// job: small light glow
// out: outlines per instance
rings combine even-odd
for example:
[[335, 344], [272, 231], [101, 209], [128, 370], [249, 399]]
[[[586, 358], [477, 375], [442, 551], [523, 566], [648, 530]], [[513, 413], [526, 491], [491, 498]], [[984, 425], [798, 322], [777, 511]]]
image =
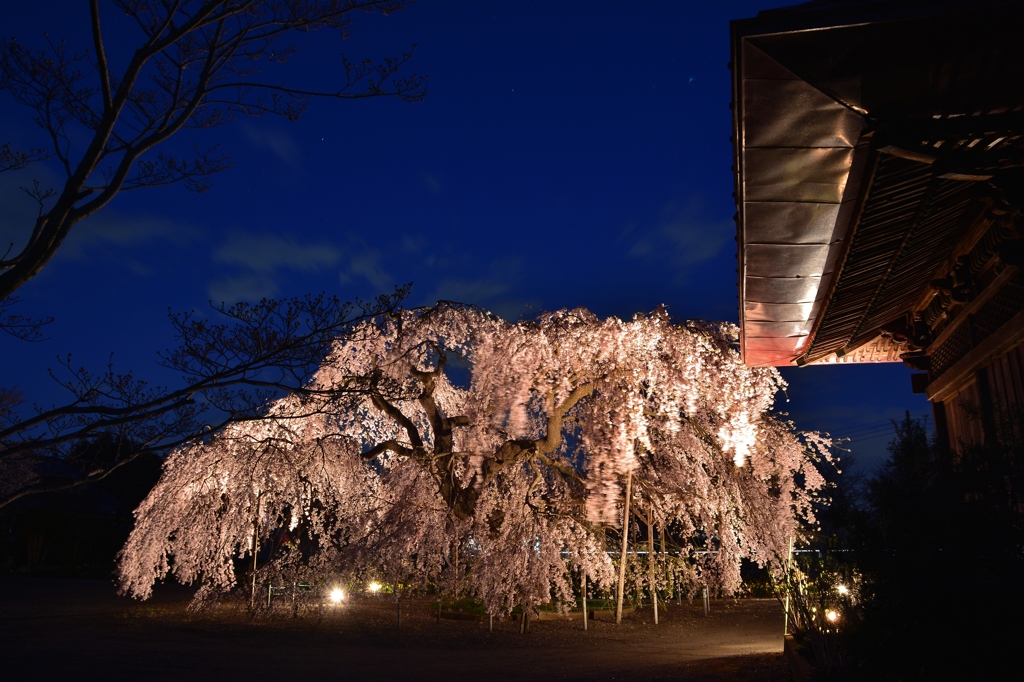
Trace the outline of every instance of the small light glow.
[[826, 611], [826, 617], [829, 621], [834, 623], [838, 620], [839, 616], [837, 612], [833, 610]]
[[335, 588], [331, 590], [329, 597], [332, 603], [337, 604], [343, 601], [345, 596], [343, 591], [339, 588]]
[[375, 581], [368, 584], [367, 588], [369, 592], [374, 594], [378, 592], [382, 589], [382, 585]]
[[846, 595], [849, 593], [849, 589], [844, 585], [841, 584], [837, 586], [837, 591], [842, 595]]

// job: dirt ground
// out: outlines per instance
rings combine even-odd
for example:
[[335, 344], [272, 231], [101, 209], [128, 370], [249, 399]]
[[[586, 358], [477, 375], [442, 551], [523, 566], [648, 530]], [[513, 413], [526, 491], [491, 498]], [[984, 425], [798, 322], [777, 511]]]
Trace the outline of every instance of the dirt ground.
[[651, 608], [638, 610], [619, 624], [591, 620], [589, 631], [583, 631], [581, 621], [532, 621], [529, 634], [520, 635], [518, 622], [495, 619], [492, 633], [486, 620], [435, 620], [426, 601], [402, 604], [402, 629], [397, 629], [395, 602], [373, 598], [352, 599], [343, 607], [293, 618], [287, 608], [272, 617], [253, 618], [233, 609], [217, 609], [196, 615], [185, 610], [192, 591], [172, 585], [160, 588], [152, 600], [141, 603], [116, 596], [112, 583], [94, 580], [0, 577], [0, 677], [7, 680], [93, 679], [114, 680], [289, 680], [296, 679], [379, 680], [728, 680], [789, 681], [791, 677], [782, 654], [782, 615], [775, 600], [714, 600], [710, 617], [704, 618], [699, 602], [670, 605], [661, 612], [661, 625], [653, 626]]

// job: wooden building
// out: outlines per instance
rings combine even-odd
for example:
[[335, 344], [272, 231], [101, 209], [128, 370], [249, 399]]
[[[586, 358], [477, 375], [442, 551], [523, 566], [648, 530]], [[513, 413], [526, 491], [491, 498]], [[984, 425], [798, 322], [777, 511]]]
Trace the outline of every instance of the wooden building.
[[998, 415], [1024, 403], [1024, 239], [1024, 3], [999, 1], [959, 3], [891, 1], [815, 2], [762, 13], [732, 24], [733, 112], [742, 354], [747, 365], [802, 365], [902, 361], [917, 370], [913, 387], [933, 401], [937, 434], [954, 447], [990, 439]]

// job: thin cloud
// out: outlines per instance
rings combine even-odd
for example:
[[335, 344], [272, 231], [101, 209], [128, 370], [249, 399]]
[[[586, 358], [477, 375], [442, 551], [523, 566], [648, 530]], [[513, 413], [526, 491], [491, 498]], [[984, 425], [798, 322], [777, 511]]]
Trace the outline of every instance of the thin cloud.
[[239, 301], [254, 301], [275, 296], [281, 291], [275, 281], [266, 275], [241, 275], [225, 277], [214, 281], [208, 286], [208, 293], [212, 301], [219, 302], [233, 303]]
[[243, 129], [250, 142], [258, 149], [269, 151], [290, 168], [294, 170], [300, 167], [301, 151], [290, 135], [280, 132], [262, 129], [246, 124]]
[[72, 228], [60, 252], [64, 257], [85, 261], [96, 255], [116, 255], [120, 258], [127, 252], [139, 246], [155, 242], [161, 242], [181, 247], [198, 239], [201, 233], [193, 225], [177, 222], [160, 216], [148, 215], [125, 215], [111, 209], [105, 209]]
[[[201, 239], [202, 232], [193, 225], [152, 214], [128, 214], [108, 207], [72, 227], [67, 238], [56, 251], [54, 262], [105, 263], [116, 262], [116, 266], [140, 276], [147, 276], [160, 269], [153, 267], [154, 260], [144, 252], [146, 247], [156, 244], [163, 246], [184, 247]], [[45, 166], [37, 165], [26, 170], [0, 174], [0, 255], [6, 252], [13, 254], [24, 248], [38, 215], [38, 205], [21, 187], [32, 187], [33, 180], [39, 180], [40, 188], [59, 187], [62, 182]], [[45, 269], [44, 276], [49, 274], [51, 270]]]
[[27, 242], [38, 214], [38, 205], [20, 187], [25, 186], [31, 187], [33, 178], [44, 174], [46, 181], [39, 180], [42, 188], [56, 185], [55, 178], [43, 166], [19, 171], [12, 171], [0, 174], [0, 238], [0, 254], [6, 252], [10, 246], [11, 253], [17, 253]]
[[343, 284], [349, 284], [358, 278], [365, 279], [379, 292], [392, 289], [396, 285], [396, 280], [383, 265], [384, 257], [380, 251], [367, 245], [354, 235], [349, 235], [348, 242], [346, 246], [347, 255], [343, 260], [342, 266], [338, 273], [339, 281]]
[[699, 201], [692, 200], [681, 206], [674, 201], [668, 203], [662, 210], [657, 225], [653, 231], [636, 241], [628, 253], [634, 258], [663, 258], [667, 256], [673, 265], [691, 265], [714, 258], [733, 233], [734, 226], [730, 220], [717, 220], [708, 218], [703, 212]]
[[512, 285], [497, 278], [487, 278], [472, 280], [449, 279], [441, 281], [435, 291], [435, 300], [449, 300], [484, 305], [487, 301], [492, 301], [509, 291]]
[[475, 278], [450, 278], [442, 280], [434, 290], [431, 300], [426, 301], [428, 304], [438, 300], [449, 300], [477, 305], [509, 320], [517, 320], [525, 313], [529, 313], [531, 309], [531, 302], [514, 295], [523, 264], [517, 259], [506, 258], [490, 263], [486, 268], [487, 276]]
[[237, 270], [233, 273], [226, 273], [209, 284], [207, 291], [212, 300], [220, 302], [251, 301], [275, 296], [280, 292], [279, 279], [287, 272], [317, 272], [334, 266], [342, 259], [342, 252], [334, 245], [326, 242], [307, 244], [300, 243], [291, 237], [235, 230], [228, 235], [222, 244], [211, 253], [211, 260]]
[[447, 300], [477, 305], [509, 321], [516, 321], [525, 315], [530, 317], [537, 312], [537, 303], [514, 296], [513, 283], [494, 277], [469, 280], [450, 279], [442, 281], [435, 290], [432, 299], [425, 303], [430, 304], [439, 300]]
[[433, 193], [438, 194], [442, 192], [444, 188], [444, 182], [437, 176], [422, 170], [420, 173], [420, 179], [422, 183], [427, 189]]
[[301, 244], [289, 237], [282, 237], [274, 235], [235, 231], [229, 234], [225, 242], [213, 252], [212, 258], [215, 262], [242, 267], [260, 273], [268, 274], [281, 270], [290, 270], [306, 272], [315, 272], [335, 265], [341, 258], [341, 250], [329, 243]]

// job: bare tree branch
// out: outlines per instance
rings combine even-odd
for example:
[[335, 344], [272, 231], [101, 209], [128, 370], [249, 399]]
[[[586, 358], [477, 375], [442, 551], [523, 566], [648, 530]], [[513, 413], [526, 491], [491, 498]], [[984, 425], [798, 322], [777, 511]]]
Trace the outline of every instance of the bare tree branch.
[[[309, 377], [338, 338], [352, 334], [357, 323], [394, 311], [408, 293], [408, 286], [368, 303], [352, 305], [325, 296], [214, 307], [227, 322], [217, 324], [188, 314], [170, 315], [180, 345], [162, 354], [160, 364], [181, 374], [183, 385], [174, 389], [154, 387], [128, 373], [116, 373], [111, 364], [99, 375], [74, 366], [70, 356], [63, 358], [62, 371], [51, 374], [73, 398], [68, 403], [45, 409], [37, 408], [31, 417], [19, 413], [15, 394], [0, 390], [0, 474], [7, 473], [7, 464], [27, 458], [64, 460], [72, 448], [104, 438], [133, 444], [129, 457], [167, 450], [217, 431], [232, 421], [267, 418], [267, 404], [283, 394], [291, 394], [309, 410], [297, 409], [294, 418], [335, 406], [350, 396], [370, 391], [369, 383], [359, 378], [324, 391], [308, 384]], [[26, 479], [20, 483], [4, 475], [6, 490], [0, 486], [0, 508], [26, 495], [51, 489]], [[84, 473], [65, 488], [88, 483], [106, 475], [106, 467]]]
[[0, 172], [20, 170], [26, 167], [31, 163], [49, 158], [45, 151], [40, 149], [33, 149], [26, 151], [13, 150], [9, 142], [0, 145]]
[[[186, 129], [219, 126], [238, 116], [278, 115], [295, 121], [312, 98], [346, 99], [387, 96], [415, 102], [426, 94], [426, 80], [420, 76], [399, 77], [412, 52], [380, 62], [343, 60], [340, 84], [327, 88], [310, 88], [269, 81], [278, 66], [303, 47], [285, 42], [286, 37], [326, 28], [345, 34], [356, 12], [379, 12], [385, 15], [404, 6], [404, 0], [211, 0], [200, 2], [149, 0], [117, 0], [114, 5], [134, 19], [142, 34], [139, 46], [116, 78], [108, 61], [101, 29], [99, 0], [89, 0], [93, 53], [72, 53], [65, 44], [48, 41], [44, 50], [32, 51], [15, 40], [0, 40], [0, 89], [29, 110], [50, 141], [50, 150], [13, 151], [7, 142], [0, 149], [0, 171], [20, 169], [34, 161], [52, 157], [62, 166], [66, 179], [48, 198], [25, 246], [0, 258], [0, 300], [5, 299], [39, 272], [49, 262], [75, 224], [106, 206], [119, 191], [181, 183], [189, 190], [206, 191], [211, 176], [231, 166], [226, 153], [193, 147], [192, 159], [160, 153], [151, 158], [152, 151]], [[75, 149], [77, 139], [87, 139], [83, 149]], [[261, 65], [276, 67], [264, 75]]]

